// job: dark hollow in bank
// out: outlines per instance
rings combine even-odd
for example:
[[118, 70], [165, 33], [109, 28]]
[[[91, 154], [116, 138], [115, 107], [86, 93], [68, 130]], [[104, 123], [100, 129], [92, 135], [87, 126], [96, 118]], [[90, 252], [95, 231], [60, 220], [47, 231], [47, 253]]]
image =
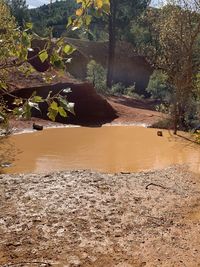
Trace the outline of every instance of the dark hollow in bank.
[[[14, 91], [12, 94], [17, 97], [25, 98], [29, 98], [35, 90], [37, 95], [46, 98], [51, 90], [52, 91], [51, 95], [54, 95], [58, 93], [63, 89], [70, 88], [71, 92], [67, 94], [67, 98], [69, 102], [73, 102], [75, 105], [75, 115], [68, 112], [68, 118], [61, 117], [59, 114], [56, 118], [56, 122], [75, 124], [86, 125], [97, 125], [110, 122], [116, 118], [117, 118], [116, 112], [106, 100], [102, 96], [98, 95], [92, 85], [88, 83], [59, 83], [57, 84], [44, 86], [25, 88]], [[41, 112], [33, 108], [31, 112], [33, 117], [45, 119], [49, 119], [47, 115], [47, 111], [48, 107], [47, 103], [40, 103], [39, 105]], [[7, 95], [3, 95], [4, 100], [6, 101], [9, 108], [14, 108], [15, 106], [13, 105], [14, 97]], [[61, 95], [66, 95], [66, 93], [62, 92]]]

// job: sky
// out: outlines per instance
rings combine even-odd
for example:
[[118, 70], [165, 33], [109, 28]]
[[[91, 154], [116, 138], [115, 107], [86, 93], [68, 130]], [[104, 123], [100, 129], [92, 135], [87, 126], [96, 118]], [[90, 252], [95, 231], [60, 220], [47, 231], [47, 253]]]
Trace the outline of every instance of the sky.
[[[29, 8], [34, 8], [40, 6], [44, 4], [47, 4], [51, 1], [47, 0], [28, 0], [26, 1], [29, 6]], [[158, 0], [153, 0], [152, 2], [156, 3]]]
[[51, 1], [47, 0], [28, 0], [26, 1], [29, 6], [29, 8], [34, 8], [40, 6], [44, 4], [47, 4]]

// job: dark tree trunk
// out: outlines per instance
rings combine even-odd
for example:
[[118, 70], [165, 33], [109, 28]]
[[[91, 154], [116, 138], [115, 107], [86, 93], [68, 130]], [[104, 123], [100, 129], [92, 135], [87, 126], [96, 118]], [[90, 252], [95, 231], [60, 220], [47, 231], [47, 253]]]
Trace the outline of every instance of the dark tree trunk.
[[177, 88], [179, 87], [176, 87], [175, 95], [174, 96], [173, 107], [173, 111], [172, 115], [173, 117], [173, 134], [175, 135], [177, 134], [178, 126], [179, 119], [178, 108], [179, 104], [178, 99], [179, 98], [178, 95], [178, 90]]
[[178, 125], [178, 115], [177, 108], [175, 105], [174, 116], [174, 122], [173, 131], [174, 135], [177, 135]]
[[111, 0], [110, 2], [110, 6], [109, 25], [109, 43], [108, 54], [107, 75], [107, 79], [106, 83], [108, 88], [111, 88], [112, 86], [113, 79], [113, 75], [115, 59], [115, 55], [116, 39], [116, 14], [117, 4], [117, 0]]

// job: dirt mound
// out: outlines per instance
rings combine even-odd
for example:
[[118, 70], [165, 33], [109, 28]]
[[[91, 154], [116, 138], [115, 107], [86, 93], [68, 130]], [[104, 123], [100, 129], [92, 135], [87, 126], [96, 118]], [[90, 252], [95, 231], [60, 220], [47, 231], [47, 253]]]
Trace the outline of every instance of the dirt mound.
[[[35, 71], [31, 73], [28, 75], [16, 69], [13, 69], [11, 74], [10, 72], [8, 78], [8, 83], [9, 87], [8, 90], [10, 91], [19, 90], [17, 89], [28, 88], [31, 84], [31, 87], [35, 87], [44, 86], [51, 84], [54, 84], [62, 82], [63, 83], [72, 83], [76, 81], [71, 77], [69, 73], [60, 73], [59, 71], [55, 70], [52, 69], [45, 73], [45, 75], [42, 73]], [[28, 65], [25, 66], [28, 67]]]
[[[75, 103], [75, 115], [68, 113], [68, 117], [64, 118], [59, 116], [55, 117], [57, 122], [85, 125], [86, 124], [100, 124], [110, 122], [117, 117], [115, 110], [111, 106], [104, 98], [97, 94], [92, 85], [88, 83], [60, 83], [52, 85], [33, 87], [20, 89], [13, 92], [13, 95], [24, 98], [29, 98], [35, 90], [36, 94], [45, 98], [50, 93], [48, 92], [52, 91], [52, 95], [59, 93], [61, 89], [70, 88], [71, 92], [67, 94], [68, 101]], [[41, 103], [40, 106], [41, 112], [35, 109], [32, 110], [32, 116], [39, 118], [48, 119], [47, 114], [47, 109], [48, 107], [46, 103]], [[7, 102], [8, 106], [13, 108], [12, 101], [13, 103], [13, 98], [7, 95], [3, 97]], [[60, 93], [64, 95], [66, 93]]]

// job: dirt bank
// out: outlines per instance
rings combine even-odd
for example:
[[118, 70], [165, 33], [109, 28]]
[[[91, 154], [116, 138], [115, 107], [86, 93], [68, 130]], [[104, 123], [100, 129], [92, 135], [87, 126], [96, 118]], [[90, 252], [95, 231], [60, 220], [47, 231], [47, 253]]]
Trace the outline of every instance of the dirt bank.
[[149, 126], [154, 124], [166, 117], [167, 116], [160, 112], [156, 112], [156, 101], [153, 101], [149, 99], [135, 99], [130, 97], [124, 96], [110, 96], [112, 97], [107, 97], [107, 100], [112, 107], [116, 110], [118, 118], [114, 119], [112, 123], [123, 124], [141, 124]]
[[[150, 100], [139, 100], [124, 96], [109, 96], [111, 97], [106, 97], [106, 99], [110, 105], [116, 112], [117, 118], [113, 120], [110, 124], [113, 125], [118, 124], [122, 125], [126, 124], [131, 125], [140, 125], [149, 126], [154, 124], [163, 119], [165, 115], [159, 112], [155, 111], [155, 107], [156, 103]], [[32, 118], [31, 120], [27, 121], [24, 120], [10, 119], [10, 127], [14, 132], [18, 132], [24, 130], [28, 130], [32, 129], [33, 123], [37, 123], [42, 125], [45, 127], [54, 127], [65, 126], [59, 122], [55, 123], [47, 120], [43, 120], [38, 118]]]
[[200, 181], [199, 177], [177, 167], [143, 173], [109, 175], [84, 171], [62, 172], [45, 175], [32, 174], [24, 175], [0, 175], [0, 201], [1, 205], [0, 214], [0, 266], [26, 266], [81, 267], [124, 267], [163, 266], [167, 267], [178, 266], [196, 267], [200, 265]]
[[[16, 97], [22, 99], [29, 99], [34, 93], [44, 99], [46, 99], [51, 92], [51, 97], [56, 96], [59, 94], [74, 104], [74, 112], [68, 112], [68, 116], [61, 116], [58, 114], [55, 119], [56, 122], [60, 122], [66, 124], [90, 125], [97, 124], [107, 123], [112, 121], [117, 117], [116, 112], [108, 102], [101, 96], [96, 92], [93, 86], [89, 83], [85, 82], [86, 83], [60, 83], [49, 85], [35, 87], [30, 87], [17, 90], [12, 92], [12, 95], [4, 94], [3, 98], [6, 103], [8, 108], [13, 110], [17, 106], [12, 102]], [[41, 102], [39, 105], [39, 110], [34, 108], [31, 109], [31, 116], [41, 119], [49, 120], [48, 113], [48, 104], [45, 102]], [[64, 88], [70, 90], [70, 92], [63, 92]]]

